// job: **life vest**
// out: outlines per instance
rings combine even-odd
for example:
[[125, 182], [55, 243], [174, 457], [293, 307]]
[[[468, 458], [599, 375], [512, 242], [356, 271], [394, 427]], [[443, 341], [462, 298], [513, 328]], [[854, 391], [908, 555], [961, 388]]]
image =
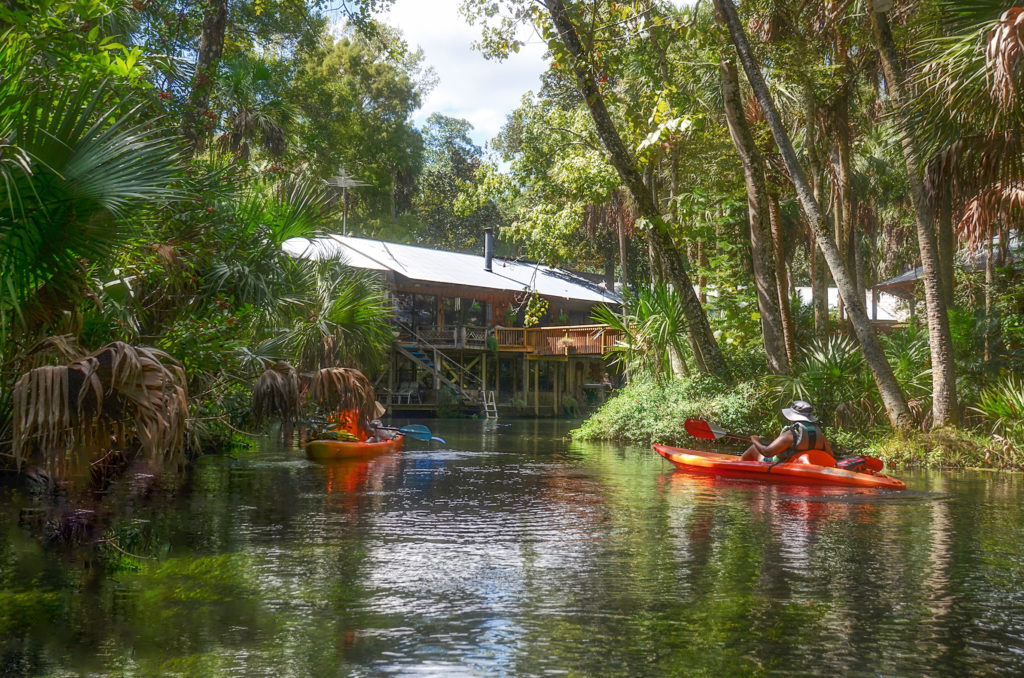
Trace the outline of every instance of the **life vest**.
[[328, 421], [332, 429], [346, 431], [352, 434], [357, 440], [362, 441], [366, 440], [370, 433], [363, 428], [359, 414], [356, 410], [347, 409], [336, 412], [328, 417]]
[[[795, 422], [782, 430], [791, 430], [793, 439], [789, 449], [767, 460], [777, 463], [786, 461], [800, 453], [814, 450], [828, 452], [825, 446], [825, 438], [823, 433], [814, 423], [806, 422]], [[797, 449], [806, 438], [809, 446], [805, 449]]]
[[816, 424], [807, 422], [796, 422], [788, 427], [793, 433], [793, 441], [791, 448], [795, 453], [801, 442], [806, 438], [809, 444], [806, 450], [799, 450], [801, 451], [814, 450], [827, 451], [825, 444], [825, 438], [823, 433]]

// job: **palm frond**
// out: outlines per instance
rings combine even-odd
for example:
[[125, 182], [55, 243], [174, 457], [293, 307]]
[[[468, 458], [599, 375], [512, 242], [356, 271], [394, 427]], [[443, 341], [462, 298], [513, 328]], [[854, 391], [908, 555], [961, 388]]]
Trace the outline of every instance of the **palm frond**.
[[69, 364], [40, 366], [25, 373], [16, 383], [13, 393], [14, 436], [13, 451], [19, 466], [35, 456], [56, 477], [67, 477], [89, 465], [94, 466], [114, 451], [125, 454], [137, 451], [161, 466], [176, 461], [184, 450], [188, 411], [186, 379], [181, 365], [167, 354], [156, 349], [115, 342]]
[[[177, 141], [156, 127], [156, 121], [147, 118], [142, 104], [121, 97], [107, 82], [80, 81], [27, 93], [18, 81], [25, 73], [14, 72], [0, 81], [0, 126], [6, 139], [0, 158], [3, 189], [0, 193], [0, 276], [6, 283], [0, 291], [0, 305], [21, 312], [22, 305], [47, 281], [81, 280], [84, 260], [102, 260], [125, 235], [123, 218], [130, 205], [172, 197], [169, 185], [177, 169]], [[9, 46], [0, 47], [0, 61], [9, 61], [4, 52]]]
[[313, 373], [310, 391], [310, 399], [324, 411], [337, 413], [347, 411], [356, 413], [361, 429], [367, 429], [370, 421], [374, 418], [375, 408], [374, 390], [368, 379], [358, 370], [347, 368], [324, 368]]
[[1013, 214], [1024, 216], [1024, 181], [1007, 184], [1000, 182], [985, 187], [967, 202], [963, 215], [957, 226], [957, 233], [962, 243], [974, 248], [986, 245], [997, 224], [1009, 220]]
[[1024, 7], [1013, 7], [1003, 13], [996, 24], [987, 34], [985, 56], [991, 76], [991, 91], [994, 98], [1004, 110], [1018, 104], [1018, 99], [1023, 95], [1021, 81], [1024, 74]]
[[254, 421], [258, 426], [272, 419], [278, 419], [287, 430], [299, 424], [301, 410], [300, 393], [300, 382], [298, 372], [288, 362], [278, 361], [262, 373], [253, 389], [252, 402], [252, 412]]

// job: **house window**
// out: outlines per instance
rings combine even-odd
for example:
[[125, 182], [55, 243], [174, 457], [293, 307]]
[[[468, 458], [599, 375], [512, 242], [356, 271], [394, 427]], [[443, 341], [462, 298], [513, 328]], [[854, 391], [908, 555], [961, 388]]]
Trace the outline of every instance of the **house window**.
[[470, 298], [447, 297], [443, 299], [445, 323], [449, 325], [480, 326], [486, 325], [486, 302]]
[[414, 321], [417, 326], [437, 326], [437, 295], [432, 295], [414, 294]]
[[396, 292], [392, 295], [393, 311], [395, 319], [398, 323], [408, 327], [412, 327], [414, 312], [414, 295], [401, 292]]
[[416, 294], [397, 292], [393, 296], [393, 304], [395, 319], [400, 323], [410, 327], [420, 327], [435, 326], [437, 322], [437, 297], [433, 295]]

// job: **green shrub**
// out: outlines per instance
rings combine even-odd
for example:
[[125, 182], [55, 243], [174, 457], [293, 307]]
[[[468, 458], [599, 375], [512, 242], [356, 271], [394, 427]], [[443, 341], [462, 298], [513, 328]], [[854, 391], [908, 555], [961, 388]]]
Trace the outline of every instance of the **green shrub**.
[[694, 439], [685, 432], [684, 424], [687, 417], [704, 418], [739, 434], [762, 433], [770, 436], [779, 428], [777, 404], [771, 390], [765, 384], [751, 381], [730, 385], [714, 377], [700, 375], [689, 379], [671, 380], [661, 383], [651, 379], [637, 380], [619, 392], [570, 435], [576, 440], [612, 440], [646, 445], [652, 442], [671, 444], [692, 444]]
[[995, 385], [980, 391], [978, 405], [970, 409], [982, 415], [991, 427], [992, 433], [998, 434], [1019, 445], [1024, 444], [1024, 379], [1010, 373]]
[[994, 467], [1012, 465], [1004, 462], [993, 447], [993, 439], [961, 429], [951, 428], [937, 428], [926, 434], [916, 431], [905, 433], [893, 432], [869, 445], [864, 453], [881, 458], [890, 466], [938, 468]]
[[826, 339], [813, 341], [796, 364], [792, 375], [777, 375], [771, 378], [782, 401], [801, 399], [811, 403], [825, 425], [861, 428], [873, 421], [878, 409], [873, 397], [875, 390], [859, 347], [853, 339], [839, 335], [834, 335]]

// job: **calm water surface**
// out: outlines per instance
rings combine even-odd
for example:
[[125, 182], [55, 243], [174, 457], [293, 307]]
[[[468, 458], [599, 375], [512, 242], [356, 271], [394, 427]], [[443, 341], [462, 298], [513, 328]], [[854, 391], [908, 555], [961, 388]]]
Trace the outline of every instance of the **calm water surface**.
[[1024, 476], [980, 473], [902, 473], [910, 489], [901, 493], [826, 492], [683, 475], [649, 450], [564, 442], [565, 422], [441, 422], [429, 422], [449, 443], [438, 450], [412, 440], [406, 453], [322, 466], [268, 441], [234, 456], [202, 458], [188, 491], [138, 504], [112, 531], [125, 550], [150, 554], [154, 559], [106, 564], [42, 546], [19, 524], [35, 500], [8, 488], [0, 505], [0, 673], [10, 675], [374, 676], [379, 675], [508, 676], [744, 676], [755, 675], [971, 676], [1024, 675]]

